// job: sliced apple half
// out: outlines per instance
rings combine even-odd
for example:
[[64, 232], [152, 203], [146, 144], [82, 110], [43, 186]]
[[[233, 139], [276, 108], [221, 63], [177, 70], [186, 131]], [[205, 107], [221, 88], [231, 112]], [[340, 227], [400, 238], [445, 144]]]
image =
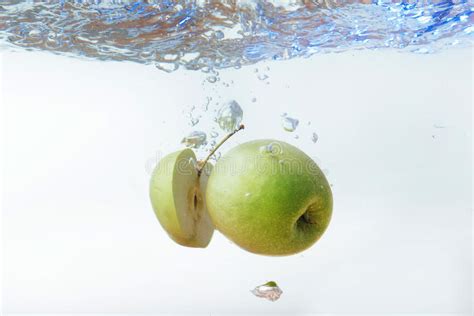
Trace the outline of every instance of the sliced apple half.
[[212, 237], [214, 229], [211, 219], [208, 213], [205, 198], [206, 189], [208, 178], [213, 165], [206, 163], [205, 167], [199, 175], [197, 168], [198, 164], [194, 152], [190, 149], [185, 149], [165, 156], [157, 165], [152, 175], [150, 185], [150, 195], [151, 201], [155, 214], [161, 225], [172, 239], [180, 245], [191, 247], [199, 247], [203, 248], [208, 245]]

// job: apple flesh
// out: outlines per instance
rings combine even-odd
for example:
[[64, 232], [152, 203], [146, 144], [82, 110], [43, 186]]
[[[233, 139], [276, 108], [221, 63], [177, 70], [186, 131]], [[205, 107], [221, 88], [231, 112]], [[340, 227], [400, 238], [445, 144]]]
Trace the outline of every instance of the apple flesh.
[[281, 141], [264, 139], [244, 143], [232, 149], [217, 162], [208, 182], [206, 197], [209, 213], [216, 228], [232, 241], [244, 249], [253, 253], [278, 256], [295, 254], [312, 246], [321, 236], [328, 226], [332, 213], [333, 202], [331, 188], [322, 171], [310, 157], [296, 147]]
[[213, 167], [208, 162], [200, 175], [198, 173], [196, 159], [194, 152], [190, 149], [185, 149], [168, 155], [163, 158], [158, 164], [153, 172], [150, 183], [150, 198], [155, 214], [161, 225], [172, 239], [180, 245], [191, 247], [199, 247], [203, 248], [208, 245], [213, 235], [214, 227], [212, 223], [207, 210], [205, 196], [207, 183], [210, 171]]

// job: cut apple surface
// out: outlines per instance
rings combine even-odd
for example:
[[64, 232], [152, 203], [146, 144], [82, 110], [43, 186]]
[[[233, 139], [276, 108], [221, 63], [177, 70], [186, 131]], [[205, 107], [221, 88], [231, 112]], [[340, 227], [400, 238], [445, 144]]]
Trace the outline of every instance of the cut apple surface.
[[205, 198], [207, 182], [212, 166], [209, 162], [206, 164], [204, 170], [198, 175], [196, 156], [191, 149], [185, 149], [165, 156], [157, 165], [152, 175], [150, 185], [150, 197], [154, 211], [161, 225], [172, 239], [180, 245], [191, 247], [199, 247], [203, 248], [208, 245], [215, 230], [207, 210]]

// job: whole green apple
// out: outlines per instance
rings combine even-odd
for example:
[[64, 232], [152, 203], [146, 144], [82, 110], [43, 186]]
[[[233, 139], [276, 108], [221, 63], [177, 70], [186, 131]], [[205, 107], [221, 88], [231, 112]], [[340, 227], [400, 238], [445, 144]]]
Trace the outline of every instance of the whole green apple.
[[285, 142], [267, 139], [244, 143], [232, 149], [217, 162], [208, 180], [206, 198], [209, 213], [216, 228], [236, 244], [248, 251], [259, 254], [280, 256], [298, 253], [312, 246], [322, 235], [330, 222], [333, 204], [332, 194], [329, 183], [316, 163], [307, 155], [297, 148]]
[[153, 172], [150, 183], [150, 197], [155, 214], [161, 225], [172, 239], [180, 245], [191, 247], [206, 247], [209, 243], [213, 235], [214, 227], [208, 214], [206, 205], [205, 194], [208, 178], [212, 165], [208, 162], [203, 170], [198, 170], [196, 158], [194, 152], [190, 149], [185, 149], [168, 155], [161, 159]]

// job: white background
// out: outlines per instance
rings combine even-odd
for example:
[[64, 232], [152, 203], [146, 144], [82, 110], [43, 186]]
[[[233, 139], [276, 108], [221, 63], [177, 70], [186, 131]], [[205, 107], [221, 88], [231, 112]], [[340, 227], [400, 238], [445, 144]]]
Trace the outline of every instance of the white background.
[[[217, 315], [229, 313], [254, 314], [262, 313], [296, 315], [314, 313], [449, 313], [470, 314], [472, 295], [471, 183], [472, 173], [472, 51], [466, 48], [433, 55], [401, 54], [387, 51], [349, 53], [269, 64], [269, 85], [257, 79], [253, 67], [220, 72], [223, 81], [235, 80], [231, 88], [203, 89], [201, 73], [193, 72], [162, 73], [152, 67], [125, 63], [85, 61], [42, 53], [4, 53], [2, 71], [3, 185], [2, 226], [3, 273], [3, 311], [7, 313], [196, 313]], [[149, 171], [159, 156], [176, 148], [189, 127], [182, 109], [192, 104], [202, 104], [209, 93], [236, 100], [243, 106], [246, 129], [224, 146], [223, 152], [237, 143], [256, 138], [280, 138], [296, 145], [318, 160], [333, 185], [335, 204], [333, 220], [324, 237], [310, 250], [290, 257], [263, 257], [244, 252], [217, 232], [208, 249], [190, 249], [175, 245], [155, 220], [148, 198]], [[248, 290], [271, 279], [277, 281], [285, 293], [274, 304], [254, 297]], [[298, 141], [280, 128], [280, 116], [284, 111], [301, 120]], [[320, 135], [317, 145], [308, 141], [314, 130]]]

